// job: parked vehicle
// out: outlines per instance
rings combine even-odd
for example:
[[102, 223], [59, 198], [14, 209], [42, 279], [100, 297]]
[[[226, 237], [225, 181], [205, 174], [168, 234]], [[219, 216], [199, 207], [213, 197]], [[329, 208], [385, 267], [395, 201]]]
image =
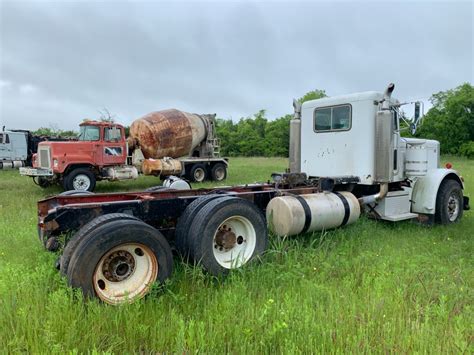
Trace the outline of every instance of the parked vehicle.
[[4, 126], [1, 132], [0, 130], [0, 169], [14, 169], [26, 166], [31, 166], [33, 156], [37, 151], [39, 142], [46, 141], [61, 141], [68, 140], [68, 138], [33, 135], [30, 131], [26, 130], [15, 129], [7, 130], [6, 131]]
[[10, 169], [19, 168], [26, 165], [28, 160], [28, 132], [16, 132], [8, 130], [6, 131], [4, 130], [0, 132], [0, 169]]
[[[162, 283], [172, 275], [172, 245], [187, 260], [197, 263], [212, 275], [224, 275], [231, 269], [240, 268], [264, 253], [268, 244], [268, 227], [275, 235], [288, 236], [339, 227], [355, 223], [363, 212], [374, 218], [393, 222], [411, 219], [426, 223], [452, 224], [458, 222], [469, 205], [469, 199], [463, 195], [463, 180], [456, 170], [439, 166], [439, 142], [431, 140], [404, 138], [400, 136], [400, 103], [391, 97], [394, 87], [392, 83], [384, 93], [368, 92], [315, 100], [295, 105], [295, 111], [290, 130], [290, 172], [273, 174], [273, 183], [193, 190], [162, 189], [158, 191], [103, 194], [79, 193], [55, 196], [38, 202], [38, 223], [39, 237], [48, 250], [63, 250], [57, 267], [72, 286], [82, 289], [85, 295], [99, 298], [104, 302], [115, 304], [143, 297], [154, 282]], [[414, 129], [421, 119], [417, 114], [411, 123]]]
[[183, 176], [192, 181], [201, 182], [208, 178], [215, 181], [223, 181], [227, 175], [228, 160], [220, 157], [218, 140], [215, 134], [215, 115], [203, 115], [191, 114], [176, 110], [167, 110], [151, 113], [133, 122], [130, 128], [130, 135], [127, 140], [123, 125], [108, 122], [86, 121], [80, 124], [80, 134], [76, 142], [43, 142], [39, 144], [38, 154], [33, 157], [33, 168], [20, 168], [20, 174], [39, 179], [39, 185], [44, 187], [59, 182], [65, 190], [93, 191], [97, 180], [106, 180], [113, 181], [135, 179], [142, 173], [146, 175], [154, 175], [164, 178], [171, 175]]

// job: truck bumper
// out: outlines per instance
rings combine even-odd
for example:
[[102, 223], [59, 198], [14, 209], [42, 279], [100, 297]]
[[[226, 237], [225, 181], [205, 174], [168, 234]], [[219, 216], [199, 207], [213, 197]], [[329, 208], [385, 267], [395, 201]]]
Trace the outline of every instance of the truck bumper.
[[19, 169], [20, 173], [20, 175], [26, 176], [30, 176], [34, 177], [38, 176], [53, 176], [53, 172], [52, 169], [42, 168], [35, 168], [23, 167]]

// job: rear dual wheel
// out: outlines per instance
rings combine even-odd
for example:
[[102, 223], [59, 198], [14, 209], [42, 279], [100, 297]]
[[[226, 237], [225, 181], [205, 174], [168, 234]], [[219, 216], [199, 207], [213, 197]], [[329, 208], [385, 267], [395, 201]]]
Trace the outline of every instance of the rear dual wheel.
[[159, 231], [143, 222], [135, 219], [113, 219], [97, 226], [82, 236], [75, 247], [66, 266], [62, 259], [61, 263], [70, 285], [81, 289], [86, 296], [97, 297], [108, 304], [116, 304], [133, 301], [146, 295], [154, 282], [162, 283], [171, 276], [173, 262], [170, 248], [167, 241]]
[[263, 253], [267, 247], [268, 239], [265, 218], [259, 209], [252, 203], [246, 200], [234, 197], [226, 196], [217, 198], [207, 197], [196, 200], [196, 205], [190, 205], [178, 223], [177, 230], [177, 248], [183, 255], [200, 264], [212, 275], [220, 275], [228, 273], [230, 269], [240, 268]]
[[[201, 182], [205, 181], [208, 177], [208, 170], [204, 164], [194, 164], [190, 169], [188, 177], [191, 181], [196, 182]], [[209, 170], [211, 180], [216, 181], [222, 181], [226, 179], [227, 175], [227, 166], [222, 163], [215, 163]]]

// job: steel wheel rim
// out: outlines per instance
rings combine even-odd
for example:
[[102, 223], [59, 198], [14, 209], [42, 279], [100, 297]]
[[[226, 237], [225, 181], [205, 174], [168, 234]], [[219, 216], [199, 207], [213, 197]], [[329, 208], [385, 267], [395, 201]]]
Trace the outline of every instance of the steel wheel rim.
[[121, 245], [110, 250], [102, 256], [95, 269], [93, 279], [94, 289], [98, 297], [103, 301], [110, 304], [116, 304], [128, 301], [133, 301], [142, 297], [146, 294], [157, 277], [158, 271], [158, 263], [156, 257], [149, 247], [139, 243], [130, 243]]
[[448, 217], [451, 222], [452, 222], [456, 220], [459, 214], [460, 207], [460, 203], [458, 197], [456, 193], [453, 193], [449, 196], [448, 201], [447, 207]]
[[200, 182], [204, 180], [205, 173], [203, 169], [199, 168], [194, 171], [194, 177], [196, 181]]
[[91, 180], [90, 179], [87, 175], [83, 174], [78, 174], [73, 178], [73, 182], [72, 183], [75, 191], [76, 190], [85, 191], [89, 189], [91, 184]]
[[[256, 247], [256, 231], [253, 225], [246, 217], [240, 216], [233, 216], [228, 218], [219, 225], [214, 235], [212, 248], [214, 257], [218, 264], [227, 269], [239, 268], [248, 262], [252, 257]], [[227, 235], [222, 235], [223, 233], [227, 233]]]
[[215, 176], [217, 181], [220, 181], [224, 179], [225, 173], [225, 169], [223, 168], [219, 168], [215, 170]]

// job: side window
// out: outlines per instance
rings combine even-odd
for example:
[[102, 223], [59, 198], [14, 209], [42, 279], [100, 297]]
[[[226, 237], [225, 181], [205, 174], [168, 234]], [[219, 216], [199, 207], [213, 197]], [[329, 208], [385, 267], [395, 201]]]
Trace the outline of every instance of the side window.
[[4, 134], [0, 133], [0, 144], [3, 143], [3, 135]]
[[317, 109], [315, 113], [315, 127], [316, 131], [327, 131], [331, 130], [331, 113], [332, 109], [330, 108], [325, 108], [321, 109]]
[[318, 132], [343, 131], [351, 129], [351, 105], [339, 105], [339, 106], [320, 108], [316, 108], [314, 115], [315, 131]]
[[5, 134], [5, 143], [8, 143], [6, 144], [10, 143], [9, 136], [8, 134]]
[[107, 141], [120, 141], [121, 139], [121, 129], [117, 127], [111, 127], [109, 128], [105, 128], [104, 136], [104, 140]]

